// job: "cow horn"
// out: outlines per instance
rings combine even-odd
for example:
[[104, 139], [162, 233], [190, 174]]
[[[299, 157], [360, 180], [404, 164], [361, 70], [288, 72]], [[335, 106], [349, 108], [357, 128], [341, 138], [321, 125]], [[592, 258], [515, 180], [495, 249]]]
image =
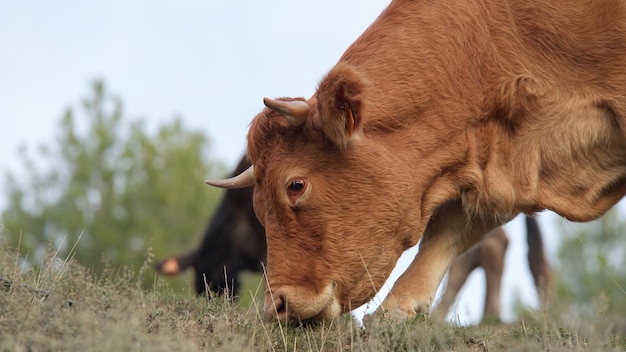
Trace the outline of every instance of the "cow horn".
[[244, 188], [252, 186], [254, 183], [254, 173], [253, 169], [254, 167], [253, 165], [238, 175], [227, 179], [217, 180], [205, 180], [206, 184], [221, 188], [232, 189]]
[[309, 114], [310, 109], [309, 105], [305, 102], [300, 100], [288, 101], [276, 100], [265, 97], [263, 100], [264, 104], [270, 109], [280, 113], [294, 126], [299, 126], [305, 122]]

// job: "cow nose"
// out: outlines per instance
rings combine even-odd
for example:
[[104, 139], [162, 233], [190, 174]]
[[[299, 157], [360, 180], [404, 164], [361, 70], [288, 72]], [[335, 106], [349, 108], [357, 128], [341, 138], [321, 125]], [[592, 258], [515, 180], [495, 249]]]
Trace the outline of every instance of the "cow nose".
[[282, 320], [286, 318], [287, 313], [287, 301], [285, 295], [280, 293], [276, 293], [271, 295], [270, 302], [267, 302], [265, 306], [265, 314], [268, 319], [277, 319]]
[[322, 320], [330, 320], [341, 314], [341, 306], [335, 296], [335, 290], [336, 284], [330, 282], [324, 289], [316, 291], [308, 287], [296, 286], [281, 286], [272, 290], [266, 289], [264, 306], [266, 317], [271, 320], [289, 321]]

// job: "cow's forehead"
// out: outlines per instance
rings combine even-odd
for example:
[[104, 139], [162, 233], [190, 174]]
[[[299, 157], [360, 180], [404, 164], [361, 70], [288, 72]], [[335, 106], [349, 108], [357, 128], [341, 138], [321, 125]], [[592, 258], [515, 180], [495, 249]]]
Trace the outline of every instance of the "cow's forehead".
[[266, 174], [265, 167], [270, 164], [287, 166], [287, 159], [292, 162], [303, 161], [309, 163], [314, 163], [332, 150], [332, 146], [326, 144], [323, 135], [319, 129], [311, 120], [300, 126], [291, 126], [279, 113], [266, 109], [257, 115], [252, 122], [248, 136], [248, 155], [251, 161], [255, 166], [255, 173]]
[[309, 144], [302, 146], [296, 150], [288, 148], [290, 142], [264, 150], [261, 154], [255, 165], [255, 177], [257, 185], [267, 185], [267, 187], [279, 187], [286, 186], [292, 180], [296, 178], [305, 178], [314, 177], [318, 174], [328, 174], [328, 165], [337, 163], [335, 159], [340, 156], [333, 158], [331, 153], [327, 152], [313, 144]]

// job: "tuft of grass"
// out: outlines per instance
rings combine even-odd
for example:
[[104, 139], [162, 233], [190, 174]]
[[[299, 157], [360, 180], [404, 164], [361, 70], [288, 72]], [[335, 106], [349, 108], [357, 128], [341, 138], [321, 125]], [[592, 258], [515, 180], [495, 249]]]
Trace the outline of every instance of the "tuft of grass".
[[564, 312], [527, 312], [519, 323], [509, 324], [494, 323], [473, 327], [434, 324], [422, 316], [403, 321], [391, 321], [383, 317], [372, 317], [364, 327], [347, 314], [329, 323], [287, 324], [266, 321], [260, 312], [259, 302], [262, 289], [249, 289], [251, 306], [246, 307], [221, 297], [198, 298], [191, 290], [174, 290], [155, 277], [153, 289], [142, 289], [141, 283], [146, 275], [154, 275], [150, 269], [151, 254], [147, 253], [144, 265], [138, 272], [125, 268], [109, 268], [99, 277], [69, 258], [61, 259], [52, 251], [38, 268], [23, 271], [20, 266], [22, 259], [12, 250], [0, 242], [0, 351], [98, 350], [111, 351], [249, 351], [514, 351], [542, 350], [559, 351], [626, 351], [626, 324], [623, 317], [609, 317], [605, 315], [596, 321], [568, 316]]

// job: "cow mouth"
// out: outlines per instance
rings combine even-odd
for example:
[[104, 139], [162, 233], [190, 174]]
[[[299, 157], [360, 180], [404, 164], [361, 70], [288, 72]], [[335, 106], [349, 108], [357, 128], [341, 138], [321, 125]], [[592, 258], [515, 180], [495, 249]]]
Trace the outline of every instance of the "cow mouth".
[[317, 294], [299, 286], [282, 286], [275, 289], [267, 288], [265, 300], [265, 312], [268, 319], [286, 322], [299, 321], [329, 321], [339, 316], [343, 310], [338, 300], [335, 296], [336, 283], [332, 282]]

